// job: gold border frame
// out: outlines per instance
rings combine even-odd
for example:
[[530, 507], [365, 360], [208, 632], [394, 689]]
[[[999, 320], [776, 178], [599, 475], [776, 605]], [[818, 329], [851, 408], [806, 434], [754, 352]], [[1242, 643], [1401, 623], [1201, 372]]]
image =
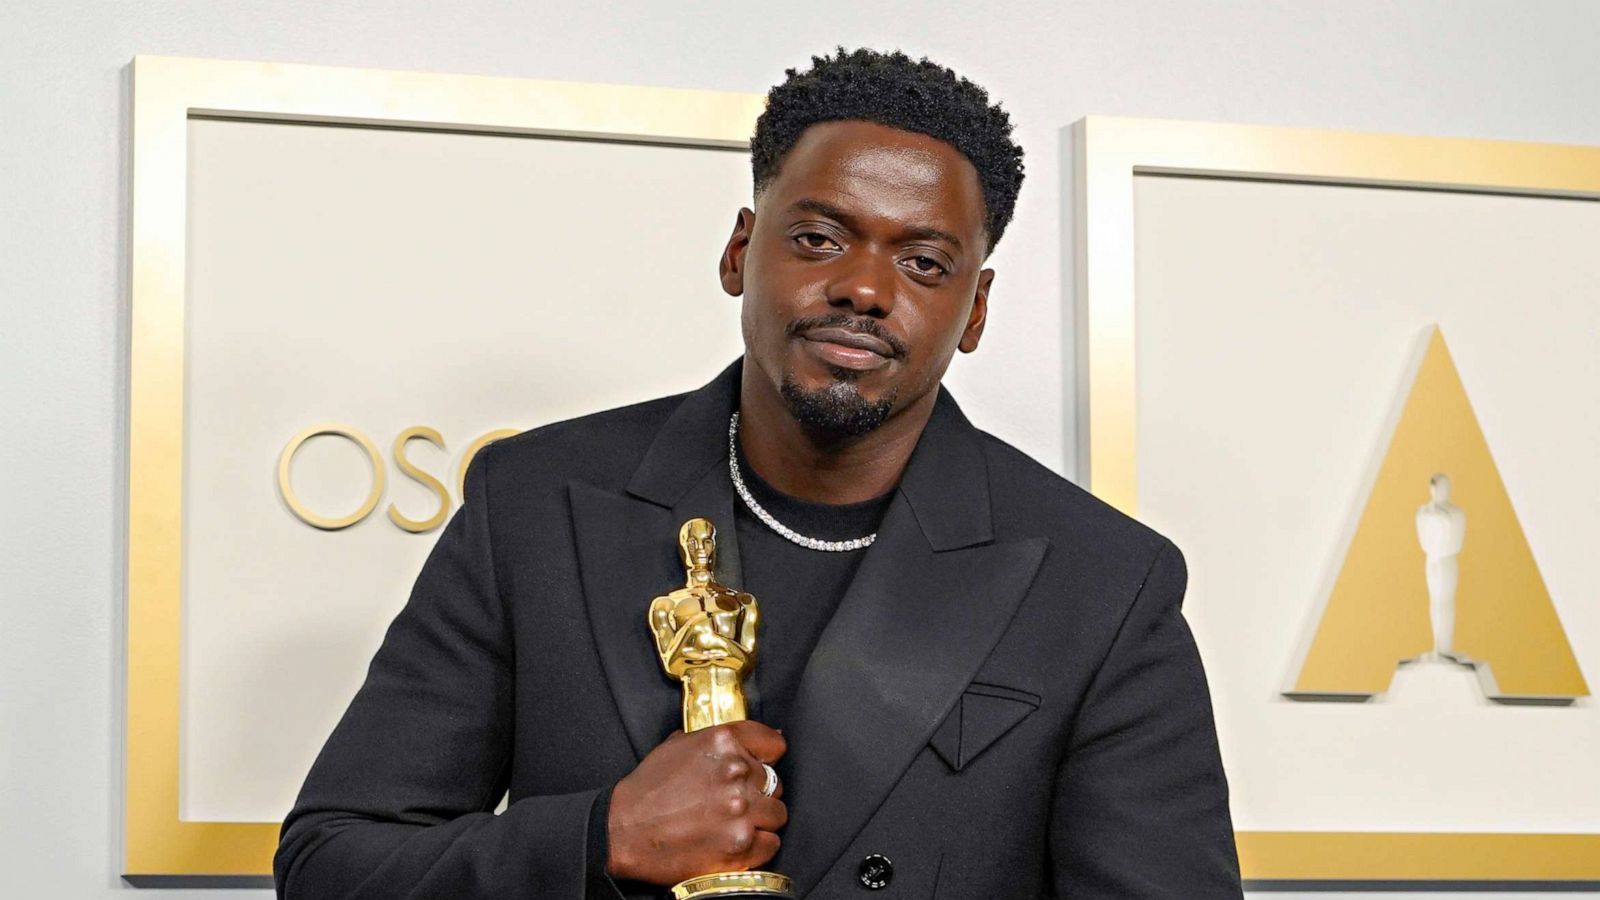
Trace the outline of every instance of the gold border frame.
[[[1600, 199], [1600, 147], [1393, 135], [1113, 117], [1087, 117], [1072, 126], [1079, 395], [1078, 424], [1079, 475], [1095, 494], [1130, 514], [1136, 509], [1136, 418], [1134, 178], [1137, 174], [1167, 174]], [[1309, 832], [1241, 832], [1236, 836], [1244, 878], [1267, 881], [1600, 881], [1600, 834]]]
[[187, 123], [192, 116], [590, 139], [735, 149], [746, 146], [763, 101], [759, 95], [412, 72], [136, 55], [132, 63], [131, 320], [126, 670], [125, 875], [269, 875], [280, 826], [270, 823], [184, 822], [178, 818], [181, 636], [181, 546], [187, 151]]

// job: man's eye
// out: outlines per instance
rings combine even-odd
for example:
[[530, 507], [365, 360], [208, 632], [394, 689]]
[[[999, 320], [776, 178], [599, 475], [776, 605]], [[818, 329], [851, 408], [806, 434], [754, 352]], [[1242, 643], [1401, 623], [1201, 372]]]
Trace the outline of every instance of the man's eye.
[[808, 249], [817, 250], [827, 249], [834, 244], [833, 240], [826, 235], [819, 232], [807, 232], [796, 235], [795, 239]]
[[909, 264], [920, 274], [937, 275], [946, 273], [945, 267], [936, 259], [925, 255], [913, 257], [908, 260]]

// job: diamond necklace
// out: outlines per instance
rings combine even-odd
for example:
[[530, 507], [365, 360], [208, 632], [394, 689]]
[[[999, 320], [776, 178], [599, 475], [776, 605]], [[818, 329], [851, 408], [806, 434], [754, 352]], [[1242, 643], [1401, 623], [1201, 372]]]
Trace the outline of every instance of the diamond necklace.
[[730, 420], [729, 435], [729, 453], [730, 475], [736, 491], [742, 501], [762, 522], [779, 535], [794, 543], [812, 550], [838, 552], [855, 550], [870, 546], [878, 536], [875, 532], [862, 537], [843, 541], [827, 541], [801, 535], [780, 522], [761, 506], [746, 486], [741, 476], [737, 458], [737, 435], [739, 412], [734, 412]]

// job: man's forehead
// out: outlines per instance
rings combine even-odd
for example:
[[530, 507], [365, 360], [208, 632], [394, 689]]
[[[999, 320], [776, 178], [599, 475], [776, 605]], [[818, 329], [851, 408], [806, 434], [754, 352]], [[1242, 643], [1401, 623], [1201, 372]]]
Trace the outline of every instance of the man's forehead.
[[864, 204], [875, 208], [873, 212], [893, 218], [939, 219], [928, 223], [948, 228], [982, 227], [984, 208], [977, 172], [969, 160], [951, 145], [925, 135], [868, 122], [842, 121], [816, 124], [807, 129], [784, 158], [777, 176], [763, 194], [764, 203], [786, 207], [801, 199], [818, 199], [831, 205], [856, 206]]

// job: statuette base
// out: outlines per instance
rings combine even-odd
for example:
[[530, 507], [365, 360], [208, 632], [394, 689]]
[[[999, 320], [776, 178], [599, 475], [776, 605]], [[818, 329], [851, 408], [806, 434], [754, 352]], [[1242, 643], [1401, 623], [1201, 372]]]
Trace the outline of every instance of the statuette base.
[[672, 888], [672, 900], [700, 900], [704, 898], [716, 898], [720, 900], [738, 900], [742, 898], [767, 898], [792, 898], [792, 881], [786, 876], [772, 872], [758, 871], [733, 872], [708, 874], [685, 880]]

